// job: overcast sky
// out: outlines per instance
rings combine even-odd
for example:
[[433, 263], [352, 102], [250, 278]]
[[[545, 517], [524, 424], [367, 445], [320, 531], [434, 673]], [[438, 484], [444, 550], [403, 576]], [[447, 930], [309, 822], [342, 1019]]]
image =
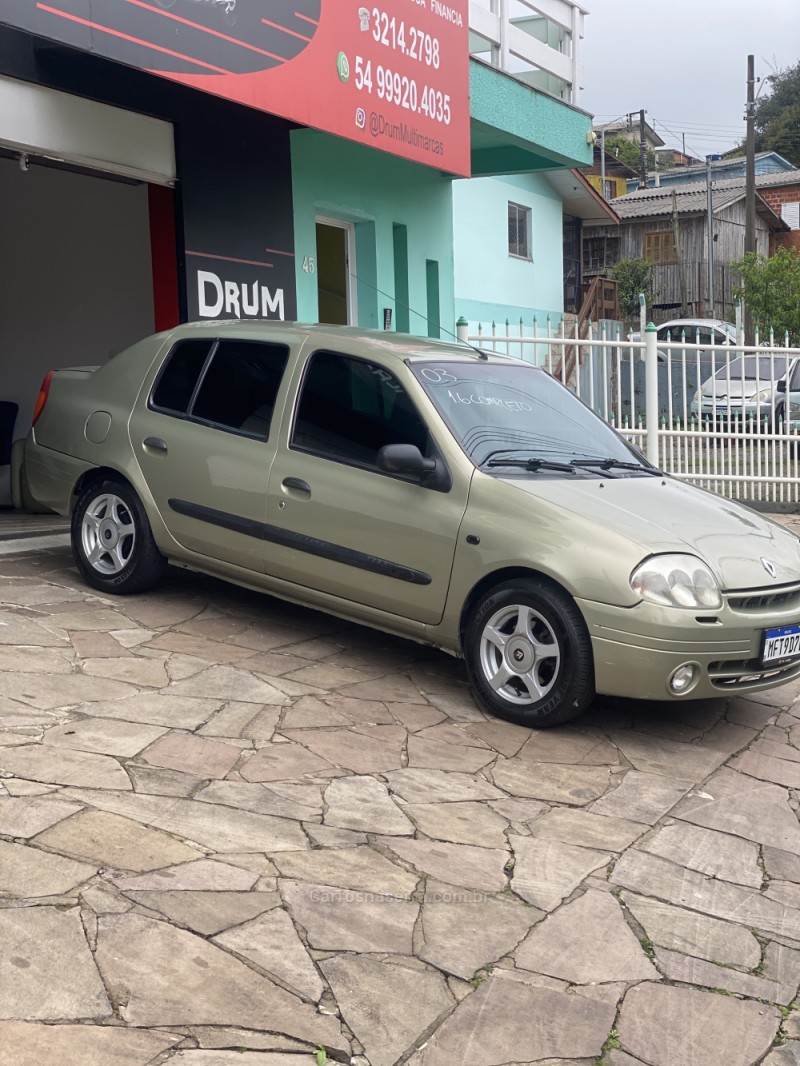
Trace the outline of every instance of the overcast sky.
[[585, 19], [585, 33], [579, 58], [582, 68], [580, 106], [594, 115], [597, 123], [619, 118], [645, 108], [647, 120], [669, 146], [681, 147], [685, 135], [686, 152], [701, 158], [710, 153], [721, 153], [745, 140], [744, 109], [747, 97], [747, 55], [754, 54], [756, 79], [795, 65], [800, 59], [800, 0], [584, 0], [580, 1], [590, 12]]

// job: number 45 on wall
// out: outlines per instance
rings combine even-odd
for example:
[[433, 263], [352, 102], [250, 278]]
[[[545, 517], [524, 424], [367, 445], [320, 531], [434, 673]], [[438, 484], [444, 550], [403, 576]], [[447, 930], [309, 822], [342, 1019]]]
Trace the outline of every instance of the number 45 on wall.
[[303, 271], [310, 274], [315, 274], [315, 261], [314, 257], [304, 256], [302, 266]]

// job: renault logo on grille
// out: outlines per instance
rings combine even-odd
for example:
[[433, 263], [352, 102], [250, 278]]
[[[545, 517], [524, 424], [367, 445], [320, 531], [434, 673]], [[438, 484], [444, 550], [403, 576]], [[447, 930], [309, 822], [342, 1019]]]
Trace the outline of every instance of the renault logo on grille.
[[773, 563], [769, 560], [762, 557], [761, 562], [765, 570], [773, 579], [777, 577], [777, 569]]

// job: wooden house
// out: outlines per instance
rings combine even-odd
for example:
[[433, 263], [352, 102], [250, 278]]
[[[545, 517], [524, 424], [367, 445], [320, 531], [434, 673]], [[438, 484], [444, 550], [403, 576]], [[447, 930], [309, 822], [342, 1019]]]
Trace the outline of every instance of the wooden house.
[[[612, 200], [611, 205], [621, 220], [618, 226], [587, 224], [584, 229], [583, 254], [583, 278], [588, 281], [594, 276], [607, 276], [615, 263], [626, 258], [648, 258], [654, 267], [654, 285], [653, 318], [656, 323], [675, 317], [708, 317], [732, 320], [735, 313], [733, 291], [739, 279], [730, 265], [744, 255], [745, 215], [745, 184], [742, 178], [712, 182], [712, 227], [713, 303], [709, 300], [708, 269], [709, 232], [706, 187], [698, 183], [643, 189]], [[770, 253], [770, 235], [789, 230], [789, 226], [757, 191], [756, 196], [756, 250], [766, 256]]]

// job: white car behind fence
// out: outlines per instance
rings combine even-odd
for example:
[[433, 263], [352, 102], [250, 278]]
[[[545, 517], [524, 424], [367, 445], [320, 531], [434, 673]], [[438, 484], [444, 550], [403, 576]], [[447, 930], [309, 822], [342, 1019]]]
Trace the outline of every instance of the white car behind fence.
[[463, 337], [470, 343], [533, 361], [545, 367], [642, 450], [660, 467], [692, 483], [722, 495], [756, 504], [800, 504], [800, 348], [762, 342], [758, 334], [750, 347], [737, 340], [735, 326], [716, 320], [694, 319], [664, 323], [656, 331], [654, 380], [656, 396], [654, 426], [647, 426], [647, 373], [644, 342], [638, 332], [623, 338], [621, 329], [593, 325], [589, 336], [563, 335], [548, 322], [544, 328], [534, 320], [530, 325], [480, 327]]

